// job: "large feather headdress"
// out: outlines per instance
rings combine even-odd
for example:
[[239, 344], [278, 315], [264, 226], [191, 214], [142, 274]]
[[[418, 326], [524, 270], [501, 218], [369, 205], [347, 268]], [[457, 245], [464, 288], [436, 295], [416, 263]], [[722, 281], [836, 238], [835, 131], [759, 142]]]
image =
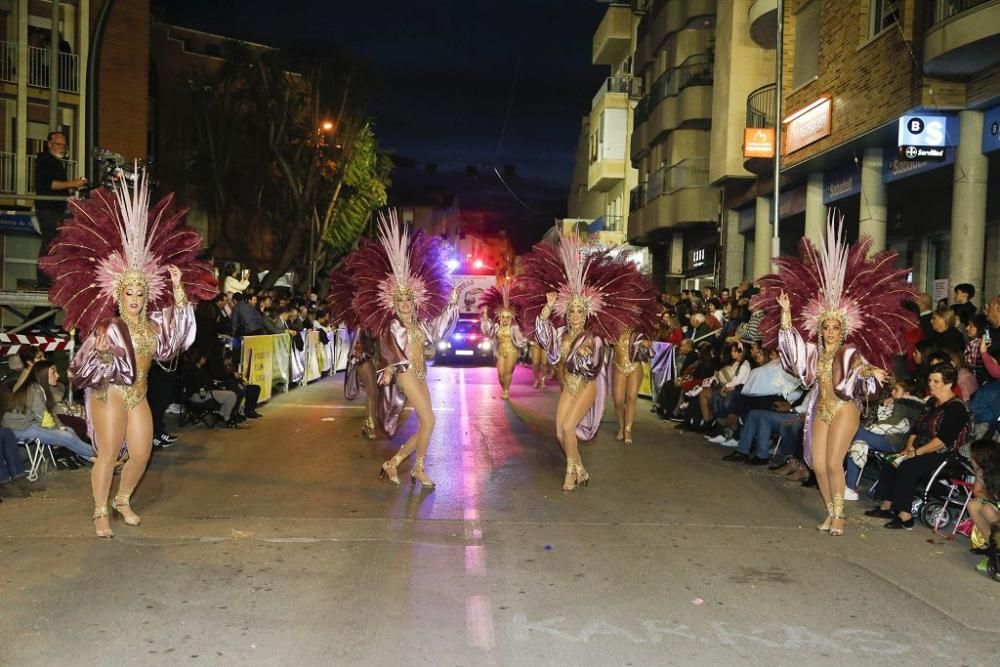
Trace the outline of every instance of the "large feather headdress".
[[188, 299], [193, 302], [210, 299], [218, 292], [209, 262], [197, 260], [202, 245], [200, 235], [183, 223], [187, 208], [170, 213], [173, 195], [167, 195], [150, 210], [148, 176], [140, 169], [134, 189], [123, 183], [117, 184], [114, 192], [103, 189], [93, 191], [89, 200], [69, 200], [74, 215], [60, 230], [47, 255], [39, 260], [40, 267], [54, 280], [49, 292], [50, 301], [65, 310], [64, 329], [77, 329], [86, 337], [100, 321], [115, 316], [115, 308], [124, 287], [141, 285], [146, 291], [148, 312], [155, 312], [175, 303], [167, 267], [173, 264], [181, 270], [183, 287]]
[[516, 308], [511, 301], [511, 281], [504, 280], [499, 286], [490, 286], [483, 291], [478, 300], [478, 309], [486, 308], [490, 316], [494, 318], [498, 318], [505, 312], [509, 313], [512, 317], [517, 317]]
[[520, 309], [525, 327], [533, 329], [535, 319], [546, 303], [546, 293], [556, 292], [557, 296], [553, 310], [557, 320], [565, 320], [566, 313], [574, 306], [583, 306], [588, 318], [588, 325], [597, 335], [614, 341], [627, 329], [645, 329], [643, 316], [645, 304], [652, 295], [646, 281], [632, 263], [616, 257], [615, 249], [603, 249], [596, 246], [584, 246], [576, 236], [560, 235], [558, 246], [541, 243], [522, 259], [522, 270], [511, 299]]
[[362, 325], [378, 335], [395, 315], [397, 301], [403, 299], [413, 300], [415, 320], [432, 319], [442, 312], [447, 304], [451, 289], [443, 254], [443, 246], [439, 237], [426, 235], [419, 231], [412, 235], [399, 221], [394, 210], [389, 210], [388, 215], [380, 214], [376, 241], [367, 241], [347, 259], [346, 270], [351, 274], [356, 290], [351, 304]]
[[776, 299], [782, 290], [788, 294], [793, 314], [793, 324], [805, 338], [818, 338], [823, 322], [834, 318], [841, 323], [844, 341], [855, 345], [867, 360], [883, 368], [888, 368], [893, 355], [902, 354], [902, 329], [916, 325], [912, 314], [901, 305], [917, 296], [906, 278], [910, 270], [896, 267], [897, 254], [890, 250], [878, 252], [869, 260], [872, 239], [865, 237], [848, 247], [843, 234], [843, 217], [830, 210], [825, 239], [819, 248], [805, 238], [800, 243], [799, 257], [779, 257], [774, 260], [780, 271], [760, 278], [761, 291], [752, 302], [752, 308], [766, 311], [759, 329], [766, 346], [774, 346], [780, 326], [780, 311]]

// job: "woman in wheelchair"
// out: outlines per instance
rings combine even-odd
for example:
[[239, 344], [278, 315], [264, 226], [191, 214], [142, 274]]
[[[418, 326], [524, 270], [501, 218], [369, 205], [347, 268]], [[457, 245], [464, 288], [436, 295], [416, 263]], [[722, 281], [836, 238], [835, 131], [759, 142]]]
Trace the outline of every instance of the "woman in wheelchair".
[[876, 497], [882, 500], [880, 507], [867, 511], [867, 516], [890, 519], [884, 526], [889, 529], [912, 529], [914, 522], [911, 510], [918, 482], [936, 469], [963, 446], [971, 430], [970, 414], [967, 406], [953, 391], [959, 372], [950, 364], [939, 364], [932, 367], [928, 376], [929, 398], [922, 413], [918, 416], [908, 435], [904, 448], [892, 462], [882, 467], [875, 493]]

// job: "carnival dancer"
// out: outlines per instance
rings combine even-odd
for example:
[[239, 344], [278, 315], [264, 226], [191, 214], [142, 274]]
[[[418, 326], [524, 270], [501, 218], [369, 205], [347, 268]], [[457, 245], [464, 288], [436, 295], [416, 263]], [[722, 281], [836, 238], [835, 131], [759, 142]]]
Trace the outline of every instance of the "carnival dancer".
[[638, 303], [640, 316], [635, 327], [626, 327], [615, 341], [613, 348], [612, 395], [619, 426], [616, 441], [623, 441], [625, 445], [632, 445], [632, 430], [639, 390], [643, 375], [643, 363], [648, 363], [651, 358], [652, 342], [659, 326], [661, 309], [658, 292], [649, 279], [639, 272], [634, 263], [620, 256], [616, 258], [608, 257], [603, 261], [620, 261], [631, 270], [635, 271], [637, 284], [642, 285], [642, 300]]
[[365, 392], [366, 416], [361, 432], [367, 439], [377, 439], [376, 417], [379, 391], [375, 369], [376, 349], [376, 341], [367, 329], [361, 325], [351, 303], [356, 289], [348, 272], [343, 270], [332, 270], [329, 277], [330, 288], [327, 299], [327, 303], [330, 309], [347, 327], [350, 341], [344, 380], [344, 397], [348, 400], [354, 401], [362, 390]]
[[357, 289], [352, 303], [361, 325], [370, 330], [378, 341], [377, 381], [382, 387], [394, 385], [401, 391], [394, 394], [381, 394], [380, 400], [395, 402], [379, 410], [386, 433], [394, 433], [405, 401], [415, 409], [419, 423], [417, 433], [410, 437], [395, 455], [382, 464], [379, 475], [398, 485], [398, 466], [411, 454], [416, 452], [416, 459], [410, 471], [411, 483], [420, 482], [423, 488], [432, 489], [436, 485], [425, 473], [425, 459], [435, 422], [426, 376], [425, 348], [450, 334], [457, 322], [459, 285], [451, 288], [439, 238], [418, 232], [412, 237], [399, 223], [394, 210], [390, 210], [388, 216], [380, 215], [378, 242], [368, 242], [353, 254], [347, 268]]
[[554, 372], [545, 353], [535, 340], [529, 339], [529, 353], [532, 366], [533, 382], [533, 387], [537, 389], [544, 389], [548, 380], [554, 377]]
[[901, 303], [916, 296], [905, 280], [908, 270], [895, 268], [896, 252], [883, 250], [868, 259], [872, 239], [865, 237], [849, 248], [843, 238], [843, 216], [836, 221], [831, 210], [823, 245], [818, 249], [805, 238], [800, 243], [800, 258], [779, 257], [774, 260], [780, 272], [760, 279], [761, 293], [754, 299], [753, 307], [767, 311], [760, 328], [766, 345], [777, 343], [784, 368], [812, 390], [807, 408], [804, 435], [805, 462], [814, 470], [828, 516], [816, 528], [836, 536], [843, 534], [845, 480], [843, 462], [857, 429], [864, 402], [890, 377], [886, 370], [893, 354], [901, 354], [902, 329], [916, 324]]
[[589, 474], [582, 464], [577, 441], [592, 439], [596, 433], [604, 410], [606, 396], [605, 341], [616, 341], [626, 328], [636, 328], [640, 309], [636, 297], [642, 293], [636, 279], [637, 273], [619, 262], [605, 261], [608, 252], [582, 247], [577, 237], [560, 236], [559, 247], [539, 243], [522, 261], [523, 268], [514, 297], [525, 321], [533, 321], [535, 338], [559, 373], [562, 386], [556, 413], [556, 436], [568, 459], [562, 491], [570, 492], [580, 485], [588, 485]]
[[480, 298], [479, 303], [481, 310], [481, 327], [483, 334], [491, 339], [496, 357], [496, 364], [502, 399], [507, 400], [514, 370], [522, 352], [527, 345], [527, 341], [517, 321], [514, 309], [510, 301], [510, 285], [506, 281], [498, 287], [489, 287]]
[[193, 302], [212, 298], [218, 290], [208, 263], [195, 260], [201, 249], [201, 237], [182, 223], [187, 209], [169, 213], [174, 196], [167, 195], [150, 211], [148, 179], [141, 171], [133, 190], [120, 183], [115, 193], [96, 189], [89, 200], [69, 202], [74, 211], [72, 220], [63, 225], [47, 256], [39, 264], [54, 280], [49, 295], [52, 303], [65, 309], [64, 329], [77, 329], [85, 340], [69, 365], [73, 383], [85, 391], [88, 432], [98, 457], [91, 474], [95, 508], [93, 518], [97, 537], [112, 538], [107, 502], [116, 460], [124, 444], [129, 454], [112, 507], [128, 525], [138, 525], [141, 519], [132, 509], [129, 501], [145, 470], [152, 445], [152, 419], [146, 395], [148, 373], [152, 363], [170, 360], [193, 343], [196, 334]]

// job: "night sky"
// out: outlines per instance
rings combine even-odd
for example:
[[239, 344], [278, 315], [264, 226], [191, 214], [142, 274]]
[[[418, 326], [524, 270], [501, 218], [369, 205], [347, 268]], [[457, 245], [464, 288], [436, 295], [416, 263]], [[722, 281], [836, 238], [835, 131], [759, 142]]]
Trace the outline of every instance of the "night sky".
[[[195, 0], [158, 0], [167, 21], [184, 26], [281, 47], [334, 45], [352, 52], [375, 66], [380, 86], [370, 109], [381, 146], [401, 157], [400, 163], [437, 163], [439, 172], [464, 174], [467, 164], [480, 164], [480, 176], [465, 194], [460, 179], [450, 179], [449, 186], [457, 190], [463, 206], [485, 206], [472, 200], [484, 193], [491, 209], [510, 205], [509, 215], [549, 224], [565, 205], [581, 117], [589, 111], [590, 101], [608, 70], [590, 64], [592, 35], [606, 8], [594, 0], [433, 0], [421, 2], [266, 0], [217, 1]], [[519, 204], [485, 168], [493, 164], [514, 164], [517, 176], [507, 181], [531, 211]], [[398, 169], [393, 181], [401, 185], [423, 171]], [[501, 142], [501, 133], [509, 103], [511, 113]]]

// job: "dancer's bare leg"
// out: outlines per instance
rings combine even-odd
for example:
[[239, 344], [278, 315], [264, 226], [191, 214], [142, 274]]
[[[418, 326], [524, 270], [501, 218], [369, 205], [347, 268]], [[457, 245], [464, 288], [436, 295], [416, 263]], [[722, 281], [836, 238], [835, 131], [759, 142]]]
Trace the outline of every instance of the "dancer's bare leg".
[[[844, 469], [844, 461], [854, 436], [859, 426], [860, 416], [858, 409], [853, 403], [848, 402], [842, 405], [835, 415], [829, 428], [827, 440], [827, 455], [825, 460], [827, 484], [827, 492], [841, 515], [846, 484]], [[835, 534], [841, 534], [844, 526], [844, 518], [835, 518], [831, 525], [831, 532]], [[819, 461], [814, 459], [815, 465], [820, 465]]]
[[374, 366], [371, 361], [367, 361], [359, 365], [357, 369], [358, 377], [365, 393], [366, 401], [366, 420], [368, 426], [374, 423], [377, 410], [378, 393], [379, 389], [377, 384], [376, 373]]
[[[597, 389], [596, 382], [591, 381], [583, 383], [575, 396], [570, 396], [569, 404], [561, 420], [562, 428], [562, 439], [568, 462], [567, 473], [563, 488], [565, 490], [572, 490], [575, 486], [589, 477], [583, 468], [578, 446], [578, 439], [576, 433], [576, 427], [591, 408], [597, 396]], [[571, 464], [575, 465], [577, 469], [571, 470]]]
[[626, 444], [631, 444], [631, 432], [636, 410], [638, 394], [642, 379], [644, 369], [640, 366], [635, 369], [627, 376], [625, 384], [624, 401], [624, 431], [623, 436]]
[[618, 432], [616, 436], [616, 440], [621, 442], [624, 438], [624, 430], [627, 424], [625, 410], [627, 387], [627, 378], [616, 365], [613, 369], [612, 388], [612, 393], [615, 410], [619, 425]]
[[[88, 401], [88, 408], [95, 434], [97, 454], [91, 473], [92, 489], [95, 506], [95, 515], [97, 510], [107, 511], [108, 498], [114, 472], [114, 468], [122, 443], [125, 439], [128, 415], [123, 401], [116, 391], [108, 391], [106, 401], [102, 401], [91, 395]], [[96, 530], [100, 533], [110, 533], [110, 525], [108, 517], [104, 516], [94, 520]]]
[[817, 417], [813, 419], [812, 424], [811, 450], [813, 471], [817, 479], [817, 483], [821, 496], [822, 501], [828, 513], [825, 519], [817, 528], [824, 531], [829, 530], [832, 519], [832, 495], [829, 490], [827, 475], [828, 468], [826, 464], [828, 453], [828, 442], [829, 428], [827, 424]]
[[152, 447], [153, 430], [151, 412], [147, 401], [143, 400], [128, 413], [125, 440], [129, 457], [122, 471], [119, 489], [114, 502], [115, 509], [120, 512], [128, 524], [136, 526], [139, 522], [139, 518], [130, 507], [130, 498], [145, 472]]
[[411, 475], [427, 487], [433, 486], [433, 482], [423, 474], [423, 465], [435, 423], [435, 419], [428, 387], [425, 380], [418, 379], [412, 371], [408, 371], [397, 374], [396, 379], [399, 387], [407, 397], [408, 403], [413, 407], [418, 419], [418, 429], [416, 434], [407, 441], [397, 454], [391, 461], [395, 461], [394, 467], [416, 450], [417, 459], [411, 471]]
[[564, 452], [566, 451], [564, 428], [572, 403], [573, 397], [567, 390], [561, 391], [557, 405], [556, 420], [556, 431], [557, 439]]
[[497, 363], [497, 369], [499, 382], [505, 399], [508, 395], [514, 369], [516, 365], [516, 358], [512, 355], [507, 355], [503, 356], [498, 356]]

